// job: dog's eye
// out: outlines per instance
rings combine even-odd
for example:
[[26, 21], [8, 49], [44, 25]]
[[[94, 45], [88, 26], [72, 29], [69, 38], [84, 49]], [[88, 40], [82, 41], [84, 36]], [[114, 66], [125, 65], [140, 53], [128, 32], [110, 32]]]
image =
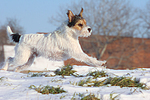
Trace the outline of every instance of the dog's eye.
[[78, 24], [78, 26], [82, 27], [84, 25], [82, 24]]

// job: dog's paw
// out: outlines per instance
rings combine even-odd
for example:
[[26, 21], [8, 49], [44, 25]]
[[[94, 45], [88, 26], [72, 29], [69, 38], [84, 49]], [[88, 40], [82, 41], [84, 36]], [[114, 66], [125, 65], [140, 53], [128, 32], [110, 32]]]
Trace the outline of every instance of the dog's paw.
[[3, 69], [0, 69], [1, 70], [7, 71], [7, 69], [5, 68], [1, 68]]
[[14, 72], [20, 72], [20, 67], [18, 67], [14, 69]]
[[105, 63], [106, 64], [108, 62], [105, 61], [98, 61], [96, 65], [96, 67], [104, 69], [106, 69]]
[[101, 66], [103, 66], [108, 62], [106, 61], [99, 61], [101, 62]]
[[7, 71], [8, 69], [8, 63], [7, 62], [5, 63], [4, 64], [0, 69], [0, 70], [4, 70]]

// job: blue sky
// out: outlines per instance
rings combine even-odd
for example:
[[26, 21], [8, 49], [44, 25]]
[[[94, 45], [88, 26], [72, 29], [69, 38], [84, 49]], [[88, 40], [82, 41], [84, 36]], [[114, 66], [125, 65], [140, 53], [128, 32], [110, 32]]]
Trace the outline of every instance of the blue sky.
[[[59, 13], [60, 7], [61, 6], [65, 6], [71, 4], [74, 0], [0, 0], [0, 25], [6, 24], [5, 23], [7, 18], [17, 18], [15, 19], [19, 20], [19, 24], [23, 27], [26, 33], [46, 32], [50, 32], [54, 31], [57, 26], [53, 26], [55, 25], [49, 23], [49, 18], [52, 16], [57, 14], [58, 11]], [[145, 6], [145, 4], [150, 0], [130, 0], [131, 4], [136, 7], [138, 8], [142, 8], [142, 10]], [[79, 0], [75, 0], [77, 1], [75, 2], [79, 2]], [[125, 0], [121, 0], [123, 1]]]

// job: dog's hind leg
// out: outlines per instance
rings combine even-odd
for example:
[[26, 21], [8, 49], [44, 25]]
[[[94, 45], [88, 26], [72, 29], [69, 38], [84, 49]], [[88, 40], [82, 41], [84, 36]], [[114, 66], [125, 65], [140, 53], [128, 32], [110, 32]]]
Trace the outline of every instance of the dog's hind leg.
[[18, 46], [18, 47], [17, 49], [16, 47], [15, 54], [14, 58], [11, 58], [11, 57], [7, 60], [6, 65], [8, 64], [8, 70], [14, 70], [16, 67], [21, 66], [22, 66], [27, 63], [29, 59], [32, 54], [32, 50], [31, 52], [30, 48], [28, 48], [25, 46]]
[[8, 70], [9, 60], [14, 58], [10, 57], [7, 59], [6, 60], [3, 65], [1, 69], [0, 70], [4, 70], [7, 71]]
[[34, 61], [34, 60], [36, 56], [35, 54], [32, 54], [28, 60], [27, 63], [23, 64], [25, 65], [19, 66], [17, 68], [16, 67], [14, 71], [16, 72], [20, 72], [20, 71], [25, 69], [31, 66]]

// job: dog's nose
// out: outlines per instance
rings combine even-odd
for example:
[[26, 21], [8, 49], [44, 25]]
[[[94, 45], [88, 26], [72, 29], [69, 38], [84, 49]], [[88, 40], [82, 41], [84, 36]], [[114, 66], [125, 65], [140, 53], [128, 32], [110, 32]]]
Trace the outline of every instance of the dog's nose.
[[91, 28], [88, 28], [88, 31], [91, 32]]

